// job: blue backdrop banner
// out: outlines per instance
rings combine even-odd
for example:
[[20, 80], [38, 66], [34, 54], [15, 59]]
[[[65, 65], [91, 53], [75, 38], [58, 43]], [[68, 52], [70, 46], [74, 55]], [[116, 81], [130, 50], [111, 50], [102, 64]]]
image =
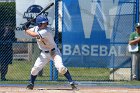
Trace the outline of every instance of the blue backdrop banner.
[[134, 2], [128, 0], [125, 2], [126, 0], [63, 0], [63, 11], [62, 40], [63, 49], [62, 50], [63, 61], [66, 66], [75, 67], [130, 67], [130, 55], [127, 51], [127, 46], [129, 35], [133, 30], [134, 16]]

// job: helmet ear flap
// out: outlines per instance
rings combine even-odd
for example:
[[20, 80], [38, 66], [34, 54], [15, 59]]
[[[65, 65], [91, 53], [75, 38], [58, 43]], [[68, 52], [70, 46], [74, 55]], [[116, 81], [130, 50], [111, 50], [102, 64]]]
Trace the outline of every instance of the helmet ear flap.
[[49, 24], [47, 21], [47, 26]]
[[39, 22], [38, 27], [41, 27], [42, 23], [40, 23]]

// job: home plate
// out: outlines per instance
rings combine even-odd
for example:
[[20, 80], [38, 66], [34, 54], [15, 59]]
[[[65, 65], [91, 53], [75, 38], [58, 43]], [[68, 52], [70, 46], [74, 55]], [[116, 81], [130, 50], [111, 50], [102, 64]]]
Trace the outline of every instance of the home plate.
[[36, 90], [46, 90], [46, 88], [39, 88]]

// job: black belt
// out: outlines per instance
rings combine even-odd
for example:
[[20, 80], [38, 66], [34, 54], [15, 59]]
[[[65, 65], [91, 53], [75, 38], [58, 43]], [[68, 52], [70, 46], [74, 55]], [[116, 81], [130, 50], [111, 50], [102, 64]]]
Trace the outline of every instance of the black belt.
[[[51, 51], [45, 51], [41, 50], [41, 52], [44, 51], [42, 52], [48, 53]], [[53, 51], [56, 49], [54, 48], [52, 49], [50, 50]]]
[[135, 52], [138, 53], [140, 53], [140, 51]]

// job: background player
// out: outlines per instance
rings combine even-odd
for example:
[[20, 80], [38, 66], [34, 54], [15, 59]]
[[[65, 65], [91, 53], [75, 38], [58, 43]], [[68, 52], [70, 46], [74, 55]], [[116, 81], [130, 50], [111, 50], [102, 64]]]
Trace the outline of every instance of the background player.
[[129, 39], [129, 43], [130, 45], [134, 45], [138, 44], [138, 48], [139, 47], [137, 52], [133, 52], [131, 53], [132, 55], [132, 80], [140, 80], [140, 72], [139, 74], [140, 70], [140, 23], [136, 23], [135, 27], [135, 31], [131, 33]]
[[61, 56], [59, 55], [61, 55], [59, 49], [57, 47], [56, 43], [54, 41], [53, 34], [52, 36], [51, 30], [48, 26], [47, 28], [48, 23], [48, 19], [47, 17], [43, 15], [39, 15], [36, 19], [36, 24], [38, 25], [34, 27], [29, 29], [28, 28], [30, 24], [30, 22], [25, 23], [23, 27], [23, 30], [25, 30], [25, 33], [31, 36], [36, 38], [37, 39], [37, 43], [39, 48], [41, 51], [40, 55], [35, 62], [35, 63], [31, 70], [30, 83], [27, 87], [27, 89], [33, 89], [34, 87], [34, 83], [38, 73], [46, 64], [50, 62], [50, 60], [53, 60], [54, 64], [57, 69], [59, 73], [63, 74], [68, 80], [72, 88], [73, 89], [77, 89], [75, 85], [75, 83], [72, 79], [70, 74], [67, 68], [63, 65]]

